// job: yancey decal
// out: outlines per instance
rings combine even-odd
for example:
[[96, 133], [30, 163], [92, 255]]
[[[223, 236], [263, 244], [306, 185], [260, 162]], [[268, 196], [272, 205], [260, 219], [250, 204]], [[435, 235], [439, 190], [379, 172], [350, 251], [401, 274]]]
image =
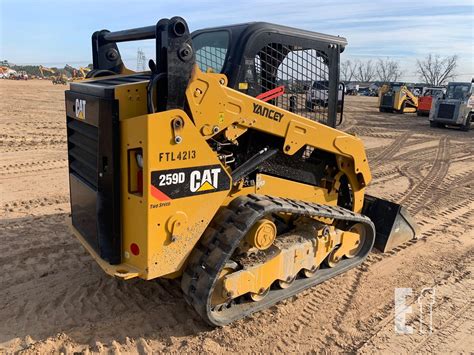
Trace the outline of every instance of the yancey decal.
[[86, 101], [82, 99], [76, 99], [75, 104], [75, 114], [77, 118], [85, 120], [85, 115]]
[[267, 118], [280, 122], [284, 115], [285, 114], [283, 114], [272, 109], [270, 109], [259, 104], [253, 103], [253, 113], [255, 113]]
[[153, 171], [151, 174], [151, 182], [150, 191], [153, 197], [161, 201], [165, 201], [185, 197], [221, 191], [230, 189], [230, 178], [220, 165], [205, 166], [161, 171]]

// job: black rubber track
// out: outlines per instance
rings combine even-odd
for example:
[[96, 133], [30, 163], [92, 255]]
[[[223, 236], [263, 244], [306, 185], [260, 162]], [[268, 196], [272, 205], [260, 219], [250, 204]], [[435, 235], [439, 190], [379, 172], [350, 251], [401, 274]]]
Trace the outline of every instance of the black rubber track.
[[[222, 326], [249, 315], [254, 312], [267, 308], [280, 301], [359, 265], [365, 260], [373, 246], [375, 237], [375, 227], [369, 218], [338, 206], [335, 207], [262, 195], [249, 195], [236, 198], [229, 206], [221, 209], [205, 232], [197, 246], [191, 255], [186, 269], [182, 278], [182, 288], [187, 302], [192, 305], [201, 317], [213, 326]], [[332, 218], [336, 221], [344, 221], [352, 223], [362, 223], [366, 228], [366, 237], [362, 248], [358, 255], [351, 259], [342, 259], [335, 268], [319, 269], [313, 277], [296, 279], [291, 286], [285, 289], [271, 289], [268, 295], [262, 300], [258, 302], [249, 301], [234, 303], [229, 307], [218, 311], [212, 310], [210, 302], [214, 288], [221, 271], [233, 254], [242, 239], [257, 221], [267, 215], [280, 212], [303, 216]]]

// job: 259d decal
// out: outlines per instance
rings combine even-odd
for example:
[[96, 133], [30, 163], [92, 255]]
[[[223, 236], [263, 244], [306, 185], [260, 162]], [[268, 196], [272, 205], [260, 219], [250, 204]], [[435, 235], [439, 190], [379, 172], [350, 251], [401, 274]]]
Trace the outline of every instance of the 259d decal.
[[230, 182], [230, 178], [220, 165], [205, 166], [179, 169], [160, 171], [153, 171], [151, 174], [151, 185], [150, 187], [152, 196], [161, 201], [163, 201], [202, 194], [215, 192], [229, 189]]

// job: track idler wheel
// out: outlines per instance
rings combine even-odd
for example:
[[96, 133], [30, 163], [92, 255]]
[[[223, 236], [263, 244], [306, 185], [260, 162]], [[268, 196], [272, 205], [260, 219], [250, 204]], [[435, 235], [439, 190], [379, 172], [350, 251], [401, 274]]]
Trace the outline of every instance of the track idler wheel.
[[223, 294], [223, 280], [225, 276], [230, 274], [236, 270], [238, 265], [234, 262], [232, 261], [228, 261], [222, 270], [220, 274], [213, 293], [212, 296], [211, 300], [211, 304], [214, 308], [215, 307], [225, 304], [228, 300], [230, 298], [226, 298]]
[[346, 252], [345, 256], [348, 258], [352, 258], [358, 255], [363, 246], [365, 242], [366, 236], [366, 229], [362, 224], [358, 223], [352, 226], [348, 231], [353, 232], [359, 234], [359, 239], [357, 242], [357, 246], [351, 250], [347, 252]]

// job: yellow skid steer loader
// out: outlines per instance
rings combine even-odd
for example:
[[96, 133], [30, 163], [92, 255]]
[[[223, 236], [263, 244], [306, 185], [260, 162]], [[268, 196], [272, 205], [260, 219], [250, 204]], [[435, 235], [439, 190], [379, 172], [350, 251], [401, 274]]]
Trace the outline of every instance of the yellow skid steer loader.
[[[103, 30], [92, 34], [93, 69], [88, 75], [91, 79], [71, 83], [66, 98], [69, 170], [73, 232], [106, 273], [122, 279], [180, 278], [184, 297], [207, 322], [217, 326], [224, 325], [264, 308], [355, 267], [364, 261], [374, 245], [384, 251], [415, 237], [414, 223], [402, 206], [364, 194], [372, 176], [363, 143], [359, 138], [336, 129], [338, 93], [339, 57], [347, 43], [344, 38], [265, 23], [252, 23], [200, 30], [190, 34], [186, 22], [180, 17], [161, 20], [154, 26], [115, 32]], [[150, 71], [135, 73], [124, 66], [116, 43], [144, 39], [156, 39], [156, 61], [150, 61]], [[327, 104], [307, 109], [305, 88], [316, 81], [325, 83], [328, 96]]]
[[418, 104], [418, 97], [416, 97], [407, 85], [403, 83], [395, 82], [393, 83], [385, 84], [380, 88], [379, 93], [379, 112], [393, 112], [401, 114], [406, 113], [413, 113], [417, 112]]

